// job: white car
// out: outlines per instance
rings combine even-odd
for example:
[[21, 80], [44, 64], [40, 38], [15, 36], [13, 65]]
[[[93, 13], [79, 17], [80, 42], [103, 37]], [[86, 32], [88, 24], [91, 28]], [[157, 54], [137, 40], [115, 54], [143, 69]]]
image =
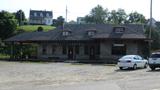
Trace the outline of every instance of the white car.
[[140, 56], [138, 55], [126, 55], [124, 56], [118, 60], [118, 67], [121, 69], [127, 68], [131, 68], [135, 70], [135, 69], [140, 68], [147, 68], [148, 64], [148, 61]]

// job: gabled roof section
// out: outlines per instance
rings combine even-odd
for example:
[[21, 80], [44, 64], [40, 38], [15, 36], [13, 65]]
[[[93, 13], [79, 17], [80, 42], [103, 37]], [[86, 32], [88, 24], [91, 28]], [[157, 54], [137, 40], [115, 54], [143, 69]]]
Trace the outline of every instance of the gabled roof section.
[[[125, 27], [125, 30], [123, 34], [115, 33], [114, 34], [113, 29], [115, 26], [111, 24], [74, 24], [70, 25], [66, 25], [63, 27], [65, 28], [59, 27], [54, 30], [53, 30], [46, 32], [33, 32], [20, 34], [10, 38], [4, 41], [15, 41], [19, 42], [32, 41], [63, 41], [67, 40], [65, 41], [79, 40], [77, 41], [84, 40], [82, 41], [86, 40], [101, 39], [137, 39], [135, 40], [139, 39], [139, 40], [143, 39], [147, 39], [144, 33], [143, 26], [144, 25], [131, 24], [125, 25], [121, 25], [121, 27]], [[96, 34], [92, 36], [91, 37], [86, 34], [87, 32], [90, 28], [94, 28], [96, 30]], [[66, 29], [73, 33], [72, 34], [66, 37], [62, 36], [62, 31]]]
[[[53, 18], [51, 17], [53, 17], [53, 15], [52, 11], [48, 11], [44, 10], [45, 11], [39, 10], [30, 10], [30, 18], [33, 18], [38, 17], [36, 18], [41, 17], [42, 17], [41, 15], [42, 13], [43, 17], [48, 17], [47, 16], [48, 13], [49, 17]], [[34, 14], [35, 12], [37, 16], [34, 16]]]

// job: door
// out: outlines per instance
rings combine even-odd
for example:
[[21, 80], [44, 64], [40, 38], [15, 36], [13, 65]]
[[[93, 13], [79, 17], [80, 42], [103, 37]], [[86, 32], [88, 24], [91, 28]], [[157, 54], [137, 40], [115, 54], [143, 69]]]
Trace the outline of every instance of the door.
[[137, 55], [136, 57], [137, 67], [142, 67], [143, 65], [143, 61], [141, 57]]
[[94, 60], [95, 58], [95, 47], [93, 46], [91, 46], [89, 50], [90, 50], [90, 59]]
[[69, 46], [68, 49], [68, 59], [73, 60], [73, 54], [74, 54], [73, 50], [73, 46]]

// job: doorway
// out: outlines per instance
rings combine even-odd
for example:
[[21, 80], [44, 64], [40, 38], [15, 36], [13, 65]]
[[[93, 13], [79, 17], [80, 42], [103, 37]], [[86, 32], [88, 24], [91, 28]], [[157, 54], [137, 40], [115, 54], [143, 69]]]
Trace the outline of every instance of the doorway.
[[96, 56], [95, 58], [95, 47], [93, 46], [92, 45], [89, 49], [90, 54], [88, 55], [90, 55], [90, 59], [93, 60], [95, 60]]
[[73, 60], [74, 53], [73, 50], [73, 46], [68, 46], [68, 59]]

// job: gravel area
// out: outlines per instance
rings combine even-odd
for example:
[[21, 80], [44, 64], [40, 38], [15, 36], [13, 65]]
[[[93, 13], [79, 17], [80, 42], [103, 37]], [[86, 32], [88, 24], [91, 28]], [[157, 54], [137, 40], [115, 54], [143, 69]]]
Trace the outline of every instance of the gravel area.
[[[129, 81], [136, 82], [137, 84], [137, 81], [149, 79], [153, 79], [153, 77], [158, 77], [156, 78], [160, 79], [159, 72], [160, 70], [159, 70], [152, 72], [148, 67], [148, 69], [128, 70], [119, 70], [117, 66], [112, 65], [100, 64], [88, 64], [68, 63], [45, 63], [39, 62], [41, 63], [23, 62], [12, 62], [0, 61], [0, 90], [41, 90], [39, 89], [46, 90], [54, 90], [53, 88], [61, 87], [66, 86], [76, 85], [94, 82], [102, 82], [100, 81], [115, 82], [121, 88], [129, 88], [133, 86], [134, 85], [130, 85]], [[126, 89], [121, 89], [124, 90], [128, 90]], [[160, 84], [160, 81], [156, 81], [159, 82]], [[126, 83], [121, 83], [124, 82]], [[149, 87], [152, 88], [154, 87]]]

